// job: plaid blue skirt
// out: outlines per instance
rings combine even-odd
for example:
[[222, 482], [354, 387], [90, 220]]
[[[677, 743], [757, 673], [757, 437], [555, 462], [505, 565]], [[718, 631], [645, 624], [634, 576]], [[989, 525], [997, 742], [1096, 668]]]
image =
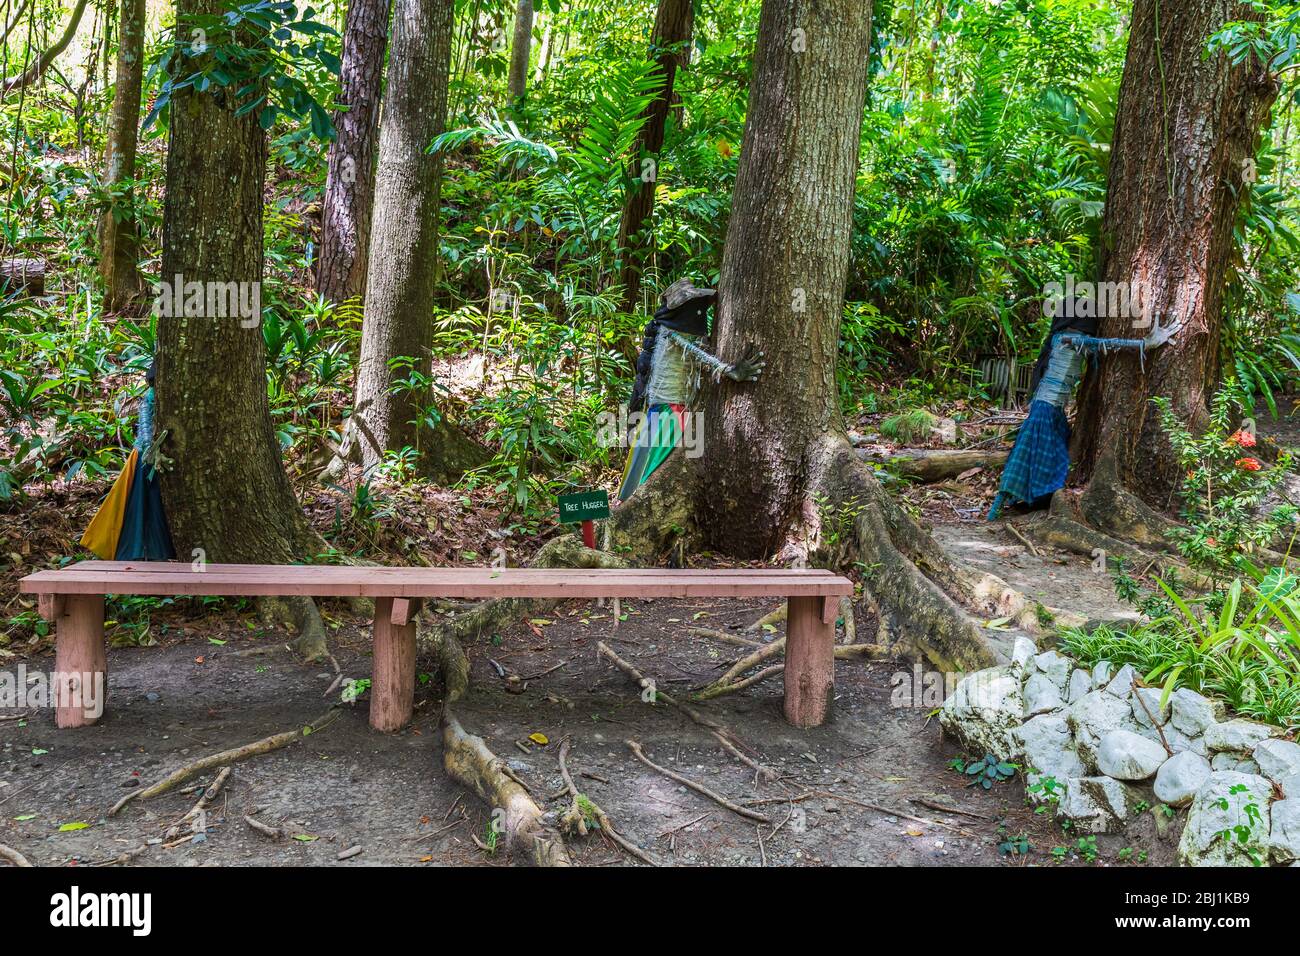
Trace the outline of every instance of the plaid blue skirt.
[[1017, 440], [1004, 469], [998, 493], [986, 520], [996, 520], [1003, 505], [1008, 501], [1026, 504], [1032, 504], [1064, 487], [1070, 468], [1069, 453], [1070, 426], [1062, 409], [1046, 401], [1032, 401], [1027, 419], [1021, 426]]

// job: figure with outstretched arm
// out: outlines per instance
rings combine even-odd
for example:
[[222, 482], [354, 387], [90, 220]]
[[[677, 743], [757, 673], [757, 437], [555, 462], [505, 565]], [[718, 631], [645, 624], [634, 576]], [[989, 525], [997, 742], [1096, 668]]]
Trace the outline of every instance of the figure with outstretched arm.
[[693, 403], [703, 371], [718, 381], [725, 377], [738, 382], [756, 381], [765, 366], [762, 351], [750, 350], [736, 363], [727, 363], [703, 348], [709, 334], [709, 311], [716, 297], [716, 290], [696, 287], [684, 278], [668, 286], [652, 321], [647, 324], [628, 412], [639, 413], [639, 420], [628, 438], [630, 449], [618, 495], [625, 502], [662, 464], [682, 441], [689, 406]]
[[1114, 351], [1126, 350], [1137, 351], [1140, 361], [1145, 361], [1145, 353], [1172, 340], [1181, 327], [1180, 321], [1162, 325], [1158, 318], [1148, 336], [1142, 339], [1101, 338], [1096, 336], [1097, 318], [1079, 315], [1077, 305], [1054, 319], [1051, 330], [1035, 366], [1031, 383], [1033, 393], [1028, 416], [1020, 429], [1016, 442], [1005, 466], [998, 491], [988, 515], [989, 522], [997, 519], [1003, 506], [1009, 502], [1039, 507], [1066, 483], [1070, 466], [1069, 453], [1070, 427], [1063, 410], [1082, 374], [1085, 360]]

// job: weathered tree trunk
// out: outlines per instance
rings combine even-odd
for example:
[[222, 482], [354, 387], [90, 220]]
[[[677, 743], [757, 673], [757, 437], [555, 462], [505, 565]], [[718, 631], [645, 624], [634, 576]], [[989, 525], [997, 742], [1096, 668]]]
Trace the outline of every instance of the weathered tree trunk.
[[322, 228], [317, 280], [318, 293], [334, 302], [365, 295], [369, 237], [373, 209], [377, 136], [391, 0], [350, 0], [346, 17], [340, 75], [340, 105], [347, 106], [333, 118], [338, 137], [329, 150], [326, 188], [322, 210]]
[[[205, 301], [196, 314], [175, 315], [170, 303], [163, 305], [158, 322], [158, 428], [168, 430], [167, 453], [176, 464], [163, 478], [164, 499], [178, 556], [188, 559], [196, 548], [210, 561], [252, 563], [286, 562], [314, 555], [314, 540], [284, 471], [267, 400], [265, 351], [259, 313], [247, 317], [228, 307], [208, 309], [207, 292], [237, 282], [247, 302], [260, 295], [263, 263], [263, 195], [268, 147], [256, 111], [238, 117], [232, 91], [197, 93], [187, 88], [172, 99], [162, 241], [162, 282], [174, 284], [178, 275], [189, 290], [203, 289]], [[197, 14], [219, 14], [230, 8], [231, 0], [179, 0], [178, 21]]]
[[644, 112], [645, 121], [639, 134], [637, 152], [640, 164], [633, 171], [623, 211], [618, 244], [622, 261], [622, 281], [624, 288], [624, 311], [636, 310], [641, 292], [641, 278], [652, 244], [647, 222], [652, 216], [657, 182], [659, 152], [663, 149], [667, 116], [672, 103], [677, 69], [688, 61], [688, 53], [684, 48], [691, 39], [693, 24], [693, 0], [660, 0], [651, 40], [651, 56], [656, 59], [664, 84]]
[[532, 33], [534, 16], [534, 5], [532, 0], [518, 0], [515, 17], [508, 78], [508, 99], [511, 104], [517, 103], [524, 98], [526, 91], [528, 69], [531, 55]]
[[[145, 0], [121, 0], [115, 87], [105, 155], [104, 187], [109, 189], [121, 182], [134, 180], [143, 72], [143, 47], [145, 24]], [[126, 310], [137, 304], [144, 288], [138, 268], [139, 226], [133, 214], [134, 191], [127, 190], [116, 213], [111, 208], [102, 213], [99, 230], [100, 248], [99, 271], [104, 287], [104, 310], [110, 312]]]
[[835, 382], [838, 336], [850, 250], [850, 231], [867, 72], [871, 7], [869, 0], [768, 0], [762, 9], [751, 96], [723, 261], [715, 326], [720, 356], [733, 362], [750, 345], [764, 350], [768, 367], [758, 382], [707, 387], [703, 397], [704, 455], [694, 461], [675, 455], [607, 524], [608, 538], [637, 552], [674, 547], [673, 534], [736, 557], [801, 560], [819, 551], [831, 565], [857, 561], [867, 594], [882, 611], [880, 635], [895, 636], [945, 670], [986, 667], [999, 658], [987, 635], [954, 599], [955, 594], [982, 613], [1025, 600], [1004, 582], [957, 570], [933, 540], [889, 498], [850, 445], [837, 404]]
[[[1176, 459], [1162, 433], [1149, 399], [1167, 395], [1179, 417], [1195, 423], [1207, 414], [1207, 394], [1216, 386], [1224, 283], [1233, 253], [1233, 227], [1243, 193], [1249, 189], [1257, 138], [1277, 92], [1273, 79], [1257, 60], [1234, 68], [1224, 55], [1204, 56], [1208, 37], [1228, 20], [1259, 16], [1233, 0], [1135, 0], [1111, 155], [1100, 279], [1142, 291], [1147, 319], [1182, 320], [1184, 328], [1174, 342], [1146, 356], [1144, 371], [1135, 353], [1114, 354], [1100, 362], [1100, 375], [1090, 375], [1080, 396], [1080, 418], [1075, 439], [1075, 458], [1090, 483], [1083, 502], [1085, 515], [1100, 527], [1124, 534], [1158, 518], [1125, 488], [1158, 509], [1167, 506], [1179, 474]], [[1101, 334], [1131, 338], [1148, 334], [1129, 314], [1103, 318]]]
[[[372, 227], [364, 323], [354, 411], [350, 421], [347, 454], [356, 451], [367, 469], [382, 461], [386, 451], [411, 447], [420, 451], [423, 471], [436, 478], [454, 477], [481, 461], [481, 448], [444, 420], [431, 427], [426, 421], [433, 402], [431, 387], [392, 389], [395, 379], [431, 376], [431, 348], [437, 267], [441, 158], [426, 151], [433, 139], [443, 131], [446, 116], [453, 6], [452, 0], [396, 0], [379, 147], [375, 218]], [[394, 369], [394, 359], [409, 358], [411, 367]]]
[[749, 106], [721, 271], [714, 327], [719, 356], [734, 362], [747, 347], [761, 347], [767, 355], [768, 370], [755, 386], [725, 382], [706, 391], [704, 404], [705, 454], [698, 459], [709, 493], [701, 503], [710, 544], [726, 553], [749, 557], [766, 556], [780, 549], [797, 523], [821, 463], [809, 460], [817, 435], [844, 434], [834, 380], [850, 248], [851, 222], [867, 71], [871, 5], [869, 1], [806, 2], [763, 4]]

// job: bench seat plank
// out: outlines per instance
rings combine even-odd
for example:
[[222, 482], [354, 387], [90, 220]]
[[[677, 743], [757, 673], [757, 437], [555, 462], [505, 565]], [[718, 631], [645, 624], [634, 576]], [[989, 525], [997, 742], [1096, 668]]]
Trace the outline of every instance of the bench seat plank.
[[447, 568], [413, 568], [318, 566], [207, 565], [203, 571], [195, 571], [187, 564], [108, 562], [81, 562], [63, 569], [37, 572], [21, 580], [23, 592], [42, 594], [101, 594], [258, 596], [306, 595], [321, 597], [441, 597], [452, 598], [535, 597], [587, 598], [608, 597], [652, 597], [847, 596], [853, 591], [849, 580], [826, 571], [769, 569], [739, 571], [631, 569], [627, 570]]

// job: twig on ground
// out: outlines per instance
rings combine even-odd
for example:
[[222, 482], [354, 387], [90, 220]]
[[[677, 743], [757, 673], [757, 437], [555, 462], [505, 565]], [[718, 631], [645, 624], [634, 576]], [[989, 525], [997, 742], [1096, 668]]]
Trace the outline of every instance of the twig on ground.
[[278, 749], [323, 729], [337, 717], [338, 707], [332, 707], [325, 714], [305, 727], [267, 737], [249, 744], [202, 758], [178, 769], [162, 780], [146, 788], [134, 791], [121, 799], [109, 811], [108, 816], [114, 816], [127, 804], [138, 798], [148, 798], [167, 792], [186, 780], [210, 768], [233, 763]]
[[986, 821], [992, 819], [985, 815], [953, 807], [949, 807], [938, 803], [919, 798], [912, 797], [909, 801], [939, 812], [947, 813], [965, 816], [975, 819]]
[[271, 826], [261, 822], [251, 815], [244, 815], [243, 820], [249, 827], [265, 836], [277, 841], [283, 839], [285, 835], [285, 831], [280, 828]]
[[1167, 740], [1159, 722], [1155, 719], [1145, 701], [1138, 692], [1139, 686], [1135, 678], [1131, 685], [1134, 699], [1137, 700], [1143, 711], [1159, 735], [1161, 743], [1169, 756], [1173, 756], [1174, 752]]
[[1025, 546], [1032, 555], [1036, 557], [1041, 557], [1041, 554], [1035, 545], [1031, 542], [1011, 523], [1007, 521], [1004, 525], [1005, 530], [1012, 536]]
[[697, 792], [739, 815], [771, 826], [771, 821], [765, 816], [731, 801], [703, 785], [652, 762], [646, 755], [637, 741], [629, 739], [624, 742], [642, 763], [671, 779]]

